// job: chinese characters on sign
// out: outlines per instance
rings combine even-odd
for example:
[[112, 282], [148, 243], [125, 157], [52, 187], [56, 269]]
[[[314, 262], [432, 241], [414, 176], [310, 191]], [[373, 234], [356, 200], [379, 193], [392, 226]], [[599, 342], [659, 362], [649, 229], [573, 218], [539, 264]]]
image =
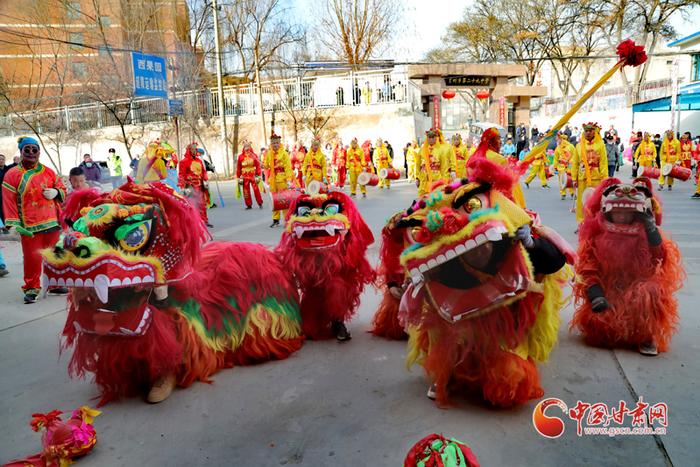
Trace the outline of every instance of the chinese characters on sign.
[[448, 76], [444, 77], [446, 87], [447, 86], [467, 86], [486, 87], [490, 86], [491, 82], [491, 77], [486, 76], [460, 75], [458, 76]]
[[440, 128], [440, 96], [433, 96], [433, 128], [438, 129]]
[[136, 52], [132, 52], [132, 60], [134, 80], [134, 96], [142, 96], [168, 98], [168, 90], [165, 58], [157, 56], [140, 54]]
[[506, 127], [506, 107], [505, 96], [504, 98], [503, 96], [499, 98], [498, 119], [498, 124], [503, 127]]

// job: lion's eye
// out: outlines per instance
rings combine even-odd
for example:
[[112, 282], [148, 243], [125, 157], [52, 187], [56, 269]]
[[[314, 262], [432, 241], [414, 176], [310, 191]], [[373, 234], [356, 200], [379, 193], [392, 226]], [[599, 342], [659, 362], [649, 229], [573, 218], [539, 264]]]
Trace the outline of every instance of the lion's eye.
[[324, 211], [325, 215], [330, 216], [337, 214], [339, 213], [340, 207], [338, 204], [328, 204], [324, 207]]
[[311, 213], [311, 208], [307, 206], [298, 206], [297, 209], [297, 215], [302, 217], [309, 216]]
[[463, 208], [467, 214], [468, 214], [483, 208], [483, 202], [481, 198], [477, 195], [472, 197], [468, 199], [466, 203], [463, 204]]
[[121, 249], [128, 252], [136, 252], [143, 248], [148, 243], [150, 232], [150, 221], [144, 221], [134, 225], [127, 224], [121, 227], [115, 232], [115, 236]]

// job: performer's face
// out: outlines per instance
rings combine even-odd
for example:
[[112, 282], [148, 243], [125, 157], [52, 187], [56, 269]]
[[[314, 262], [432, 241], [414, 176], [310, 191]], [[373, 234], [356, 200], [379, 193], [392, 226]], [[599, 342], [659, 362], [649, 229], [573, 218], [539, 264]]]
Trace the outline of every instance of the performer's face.
[[280, 141], [276, 139], [271, 141], [271, 147], [273, 151], [277, 151], [279, 149], [280, 145]]
[[668, 141], [673, 140], [674, 135], [673, 134], [672, 132], [667, 132], [666, 134]]
[[588, 141], [592, 141], [595, 135], [595, 128], [586, 128], [584, 131], [584, 135], [585, 137]]
[[435, 136], [429, 136], [427, 139], [428, 144], [432, 146], [433, 145], [435, 144], [437, 137]]
[[23, 147], [21, 154], [21, 161], [28, 164], [32, 165], [37, 163], [39, 158], [40, 150], [38, 146], [33, 144], [28, 144]]
[[357, 148], [357, 142], [358, 141], [355, 140], [351, 141], [351, 147], [354, 148], [352, 149]]

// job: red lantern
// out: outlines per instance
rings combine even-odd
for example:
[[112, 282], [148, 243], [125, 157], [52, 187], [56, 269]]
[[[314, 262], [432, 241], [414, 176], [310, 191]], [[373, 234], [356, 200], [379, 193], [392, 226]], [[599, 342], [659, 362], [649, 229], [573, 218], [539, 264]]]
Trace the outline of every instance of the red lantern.
[[485, 90], [480, 90], [475, 94], [478, 99], [485, 99], [489, 98], [490, 94], [489, 90], [483, 89]]
[[456, 96], [456, 92], [453, 90], [444, 90], [442, 93], [442, 97], [446, 99], [451, 99], [455, 97]]

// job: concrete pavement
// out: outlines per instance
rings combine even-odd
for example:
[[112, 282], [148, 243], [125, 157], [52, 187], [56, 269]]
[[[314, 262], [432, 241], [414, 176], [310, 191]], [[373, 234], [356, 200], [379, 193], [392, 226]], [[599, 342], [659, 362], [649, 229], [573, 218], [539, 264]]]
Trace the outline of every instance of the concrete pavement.
[[[667, 436], [577, 437], [574, 422], [565, 419], [566, 431], [560, 439], [546, 439], [535, 432], [531, 419], [535, 401], [513, 410], [494, 410], [477, 401], [460, 399], [451, 409], [440, 409], [424, 396], [427, 385], [420, 368], [404, 369], [405, 343], [377, 339], [366, 332], [379, 299], [374, 289], [365, 291], [358, 316], [349, 325], [354, 337], [349, 343], [309, 342], [288, 360], [222, 371], [213, 377], [214, 385], [197, 384], [186, 390], [177, 390], [166, 402], [151, 407], [137, 398], [109, 404], [95, 423], [100, 441], [93, 453], [78, 462], [82, 466], [267, 466], [290, 465], [319, 466], [398, 466], [411, 445], [430, 432], [441, 432], [469, 443], [484, 466], [697, 465], [700, 449], [695, 429], [700, 410], [698, 391], [700, 319], [697, 310], [700, 263], [699, 219], [700, 201], [690, 200], [691, 183], [680, 183], [672, 193], [663, 192], [665, 227], [680, 244], [689, 278], [679, 296], [681, 322], [670, 351], [652, 359], [633, 352], [588, 348], [566, 329], [574, 309], [569, 305], [563, 312], [559, 343], [548, 363], [539, 366], [546, 397], [559, 397], [571, 408], [577, 401], [634, 404], [640, 395], [647, 403], [666, 402], [670, 406]], [[66, 374], [67, 355], [59, 356], [59, 335], [65, 319], [64, 300], [53, 297], [31, 306], [21, 305], [21, 256], [18, 243], [2, 243], [12, 275], [0, 280], [0, 442], [0, 463], [39, 451], [40, 437], [29, 429], [30, 414], [55, 409], [69, 410], [94, 401], [98, 389], [88, 381], [70, 380]], [[268, 209], [243, 211], [242, 202], [232, 199], [232, 185], [222, 184], [226, 207], [211, 210], [214, 238], [276, 245], [281, 229], [271, 229]], [[372, 189], [367, 199], [358, 198], [357, 204], [377, 237], [385, 220], [394, 212], [407, 206], [416, 190], [404, 182], [388, 192]], [[558, 191], [540, 189], [536, 180], [526, 192], [529, 206], [539, 211], [544, 221], [575, 242], [575, 224], [570, 201], [559, 201]], [[378, 242], [369, 250], [373, 264], [377, 261]]]

